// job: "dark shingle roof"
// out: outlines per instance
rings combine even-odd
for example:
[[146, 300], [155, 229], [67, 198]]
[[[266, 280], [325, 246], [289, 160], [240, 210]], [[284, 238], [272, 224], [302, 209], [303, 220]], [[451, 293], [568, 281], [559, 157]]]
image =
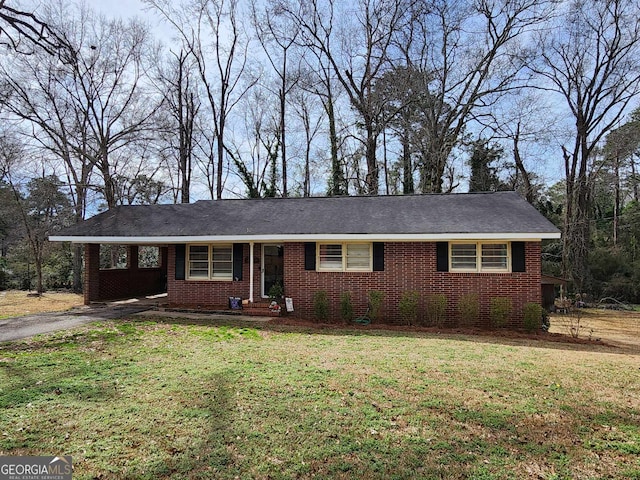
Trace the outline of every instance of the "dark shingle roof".
[[52, 239], [67, 240], [71, 237], [154, 237], [249, 236], [258, 238], [263, 236], [338, 235], [367, 234], [371, 235], [426, 234], [539, 234], [543, 237], [556, 236], [560, 233], [549, 221], [515, 192], [494, 192], [496, 193], [441, 194], [401, 196], [281, 198], [234, 200], [201, 201], [191, 204], [136, 206], [121, 206], [98, 215], [62, 231]]

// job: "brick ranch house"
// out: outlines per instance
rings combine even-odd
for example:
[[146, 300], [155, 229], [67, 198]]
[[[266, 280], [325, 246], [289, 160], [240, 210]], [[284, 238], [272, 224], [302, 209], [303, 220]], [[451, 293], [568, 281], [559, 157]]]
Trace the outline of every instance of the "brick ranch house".
[[[541, 302], [541, 240], [560, 238], [559, 230], [515, 192], [443, 194], [399, 196], [282, 198], [204, 201], [188, 204], [136, 206], [119, 206], [64, 230], [49, 239], [85, 244], [85, 303], [145, 294], [166, 290], [168, 304], [194, 308], [227, 306], [229, 297], [240, 297], [251, 302], [262, 301], [274, 284], [282, 285], [286, 297], [292, 297], [296, 316], [313, 319], [313, 296], [322, 289], [328, 295], [332, 318], [340, 319], [340, 299], [343, 292], [350, 292], [356, 315], [365, 313], [369, 291], [385, 292], [381, 318], [390, 323], [400, 322], [398, 305], [403, 292], [414, 291], [420, 295], [420, 315], [424, 316], [426, 298], [441, 293], [446, 297], [447, 323], [455, 325], [459, 316], [458, 302], [466, 294], [478, 294], [480, 311], [477, 326], [488, 326], [491, 300], [496, 297], [511, 298], [511, 327], [522, 327], [524, 304]], [[100, 270], [100, 244], [126, 245], [128, 255], [125, 269]], [[143, 246], [158, 247], [160, 262], [155, 268], [140, 268], [137, 250]]]

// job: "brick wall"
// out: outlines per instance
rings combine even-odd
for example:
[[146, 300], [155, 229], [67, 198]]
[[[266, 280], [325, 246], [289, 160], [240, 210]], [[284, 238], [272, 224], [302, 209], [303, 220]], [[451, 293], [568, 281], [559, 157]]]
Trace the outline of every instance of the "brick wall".
[[153, 294], [164, 292], [166, 285], [167, 250], [165, 246], [161, 248], [161, 266], [157, 268], [139, 268], [138, 261], [138, 246], [127, 246], [128, 269], [110, 269], [100, 270], [100, 244], [87, 244], [85, 248], [84, 293], [84, 303], [88, 304], [95, 301], [110, 300]]
[[[239, 281], [200, 280], [175, 280], [175, 246], [171, 245], [168, 248], [168, 301], [170, 305], [182, 305], [196, 307], [223, 307], [227, 305], [229, 296], [241, 297], [246, 300], [249, 296], [249, 279], [250, 273], [249, 254], [249, 244], [244, 244], [243, 249], [243, 279]], [[254, 244], [254, 301], [260, 300], [260, 275], [260, 253], [261, 249], [259, 244]]]
[[[364, 313], [367, 307], [368, 292], [372, 290], [385, 291], [385, 299], [382, 314], [387, 323], [399, 323], [398, 303], [404, 291], [416, 290], [420, 293], [421, 300], [419, 315], [425, 317], [425, 300], [430, 294], [443, 293], [447, 298], [447, 325], [457, 325], [458, 319], [457, 305], [461, 295], [477, 293], [480, 299], [480, 318], [477, 326], [489, 326], [490, 300], [495, 297], [511, 297], [513, 307], [511, 326], [522, 327], [522, 307], [529, 302], [539, 303], [541, 299], [540, 268], [540, 242], [526, 242], [526, 273], [456, 273], [436, 271], [436, 244], [431, 242], [420, 243], [394, 242], [385, 244], [384, 272], [321, 272], [304, 270], [304, 243], [286, 243], [284, 247], [284, 277], [285, 295], [293, 299], [296, 316], [313, 319], [312, 295], [319, 290], [326, 290], [330, 301], [332, 320], [338, 321], [340, 317], [340, 298], [343, 291], [350, 291], [356, 315]], [[201, 281], [175, 280], [175, 248], [169, 245], [168, 256], [168, 300], [170, 304], [198, 306], [225, 306], [229, 296], [238, 296], [246, 299], [249, 295], [249, 244], [243, 247], [243, 281]], [[260, 300], [260, 245], [256, 244], [254, 248], [254, 300]]]
[[84, 304], [89, 305], [92, 301], [96, 301], [100, 300], [99, 290], [100, 282], [100, 244], [85, 244], [84, 261], [84, 267], [83, 290]]
[[508, 297], [512, 299], [513, 311], [511, 317], [511, 326], [522, 327], [522, 307], [529, 302], [540, 303], [540, 242], [530, 242], [526, 243], [526, 273], [456, 273], [436, 271], [436, 243], [418, 243], [398, 242], [385, 244], [385, 270], [378, 272], [321, 272], [304, 270], [304, 243], [287, 243], [284, 250], [286, 295], [292, 297], [297, 315], [307, 318], [313, 318], [313, 294], [319, 290], [325, 290], [329, 297], [332, 318], [337, 321], [340, 317], [340, 296], [343, 291], [350, 291], [356, 315], [364, 313], [367, 307], [368, 292], [372, 290], [385, 291], [385, 299], [382, 315], [387, 323], [399, 323], [401, 319], [397, 309], [403, 291], [418, 291], [420, 296], [419, 316], [425, 317], [425, 300], [430, 294], [443, 293], [447, 298], [447, 323], [454, 326], [459, 322], [457, 307], [458, 301], [463, 294], [478, 293], [480, 301], [480, 315], [478, 326], [488, 326], [491, 297]]

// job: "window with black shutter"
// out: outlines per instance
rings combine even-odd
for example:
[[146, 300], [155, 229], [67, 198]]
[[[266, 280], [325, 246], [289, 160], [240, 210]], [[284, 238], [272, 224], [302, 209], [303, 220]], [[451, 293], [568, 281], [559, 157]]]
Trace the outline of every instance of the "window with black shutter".
[[186, 245], [182, 244], [178, 244], [180, 245], [175, 245], [175, 280], [185, 280], [185, 257]]
[[512, 272], [525, 272], [526, 270], [525, 242], [511, 242], [512, 266]]
[[442, 272], [447, 272], [449, 269], [449, 247], [448, 242], [436, 242], [437, 267], [437, 271]]

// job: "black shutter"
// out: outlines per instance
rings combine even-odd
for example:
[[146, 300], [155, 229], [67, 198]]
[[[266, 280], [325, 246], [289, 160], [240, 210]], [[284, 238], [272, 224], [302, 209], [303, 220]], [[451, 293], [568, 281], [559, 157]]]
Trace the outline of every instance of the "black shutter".
[[436, 242], [437, 264], [437, 271], [444, 272], [449, 272], [449, 253], [448, 242]]
[[175, 245], [175, 280], [185, 280], [185, 259], [186, 245], [182, 244], [177, 244], [179, 245]]
[[373, 242], [373, 271], [384, 271], [384, 242]]
[[304, 252], [305, 270], [316, 270], [316, 242], [308, 242], [304, 244]]
[[512, 272], [526, 272], [525, 249], [525, 242], [511, 242], [512, 268]]
[[244, 245], [241, 243], [233, 243], [233, 272], [232, 276], [234, 281], [241, 281], [243, 277], [243, 249]]

